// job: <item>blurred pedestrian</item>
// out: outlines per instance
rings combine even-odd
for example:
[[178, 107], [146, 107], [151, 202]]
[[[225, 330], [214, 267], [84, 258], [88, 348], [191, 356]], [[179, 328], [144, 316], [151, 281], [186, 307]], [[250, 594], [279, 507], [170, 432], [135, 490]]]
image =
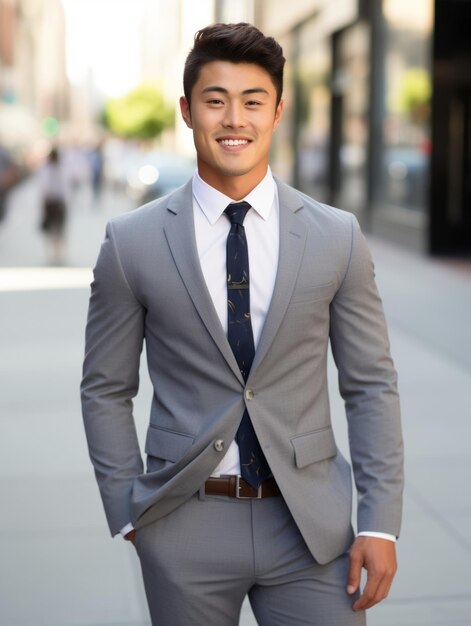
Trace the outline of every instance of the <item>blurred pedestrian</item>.
[[[236, 626], [246, 593], [260, 626], [364, 626], [366, 610], [387, 596], [396, 569], [395, 540], [400, 528], [402, 485], [402, 445], [396, 375], [389, 351], [386, 327], [369, 252], [354, 215], [321, 204], [274, 178], [268, 164], [272, 136], [282, 118], [283, 53], [276, 41], [248, 24], [215, 24], [199, 31], [185, 65], [181, 114], [194, 136], [198, 168], [188, 185], [110, 223], [95, 269], [87, 329], [82, 399], [87, 438], [111, 532], [133, 541], [140, 559], [153, 624], [157, 626]], [[358, 495], [358, 534], [355, 539], [351, 523], [351, 468], [336, 446], [330, 418], [327, 377], [328, 339], [339, 371], [340, 390], [345, 400], [351, 454]], [[144, 471], [132, 414], [132, 399], [138, 391], [140, 355], [144, 339], [154, 394], [145, 447], [147, 466]], [[360, 592], [361, 567], [367, 570], [366, 587]]]
[[91, 168], [87, 157], [87, 153], [84, 146], [81, 145], [79, 141], [72, 139], [64, 146], [64, 148], [61, 152], [62, 167], [66, 180], [71, 192], [75, 194], [82, 190], [90, 183], [91, 175]]
[[88, 148], [87, 156], [89, 164], [90, 173], [92, 188], [95, 198], [99, 198], [102, 189], [103, 181], [104, 160], [103, 151], [103, 146], [102, 141]]
[[40, 171], [40, 185], [42, 197], [42, 205], [41, 228], [46, 238], [48, 259], [51, 264], [56, 265], [62, 264], [65, 259], [65, 228], [67, 213], [67, 179], [61, 161], [59, 152], [57, 148], [53, 148], [50, 152], [46, 161]]

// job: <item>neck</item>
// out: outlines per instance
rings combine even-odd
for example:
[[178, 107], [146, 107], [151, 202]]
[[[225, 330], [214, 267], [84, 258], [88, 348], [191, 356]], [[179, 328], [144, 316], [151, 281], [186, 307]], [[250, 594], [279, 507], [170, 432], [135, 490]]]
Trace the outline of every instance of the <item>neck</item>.
[[202, 180], [203, 180], [212, 187], [235, 201], [241, 200], [249, 194], [263, 179], [267, 172], [267, 167], [262, 171], [251, 171], [246, 174], [237, 176], [231, 175], [224, 175], [218, 172], [216, 174], [213, 170], [209, 171], [202, 164], [198, 163], [198, 172]]

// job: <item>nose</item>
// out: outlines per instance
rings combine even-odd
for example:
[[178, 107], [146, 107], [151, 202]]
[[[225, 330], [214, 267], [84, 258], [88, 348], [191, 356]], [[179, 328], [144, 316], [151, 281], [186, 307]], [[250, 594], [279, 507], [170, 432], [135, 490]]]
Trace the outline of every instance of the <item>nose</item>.
[[244, 108], [238, 103], [231, 103], [226, 106], [223, 122], [223, 126], [227, 128], [238, 128], [246, 126], [245, 113]]

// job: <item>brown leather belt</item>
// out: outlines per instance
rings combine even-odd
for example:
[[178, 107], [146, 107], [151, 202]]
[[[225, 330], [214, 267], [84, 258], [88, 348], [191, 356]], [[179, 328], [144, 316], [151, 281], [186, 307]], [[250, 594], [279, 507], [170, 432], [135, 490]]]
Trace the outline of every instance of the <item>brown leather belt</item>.
[[258, 499], [268, 497], [280, 496], [281, 492], [274, 478], [270, 478], [263, 482], [257, 490], [252, 487], [239, 476], [235, 475], [212, 478], [208, 478], [205, 484], [205, 494], [212, 495], [227, 496], [242, 499]]

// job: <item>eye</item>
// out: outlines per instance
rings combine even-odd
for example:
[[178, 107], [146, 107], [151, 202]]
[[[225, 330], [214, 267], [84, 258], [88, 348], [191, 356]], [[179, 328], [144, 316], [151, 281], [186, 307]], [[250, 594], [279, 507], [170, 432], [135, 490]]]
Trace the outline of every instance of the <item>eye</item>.
[[253, 107], [253, 108], [261, 105], [262, 103], [258, 101], [254, 100], [250, 100], [246, 102], [246, 106]]
[[214, 98], [216, 99], [211, 99], [207, 101], [208, 104], [217, 106], [218, 105], [222, 105], [224, 104], [222, 100], [218, 99]]

